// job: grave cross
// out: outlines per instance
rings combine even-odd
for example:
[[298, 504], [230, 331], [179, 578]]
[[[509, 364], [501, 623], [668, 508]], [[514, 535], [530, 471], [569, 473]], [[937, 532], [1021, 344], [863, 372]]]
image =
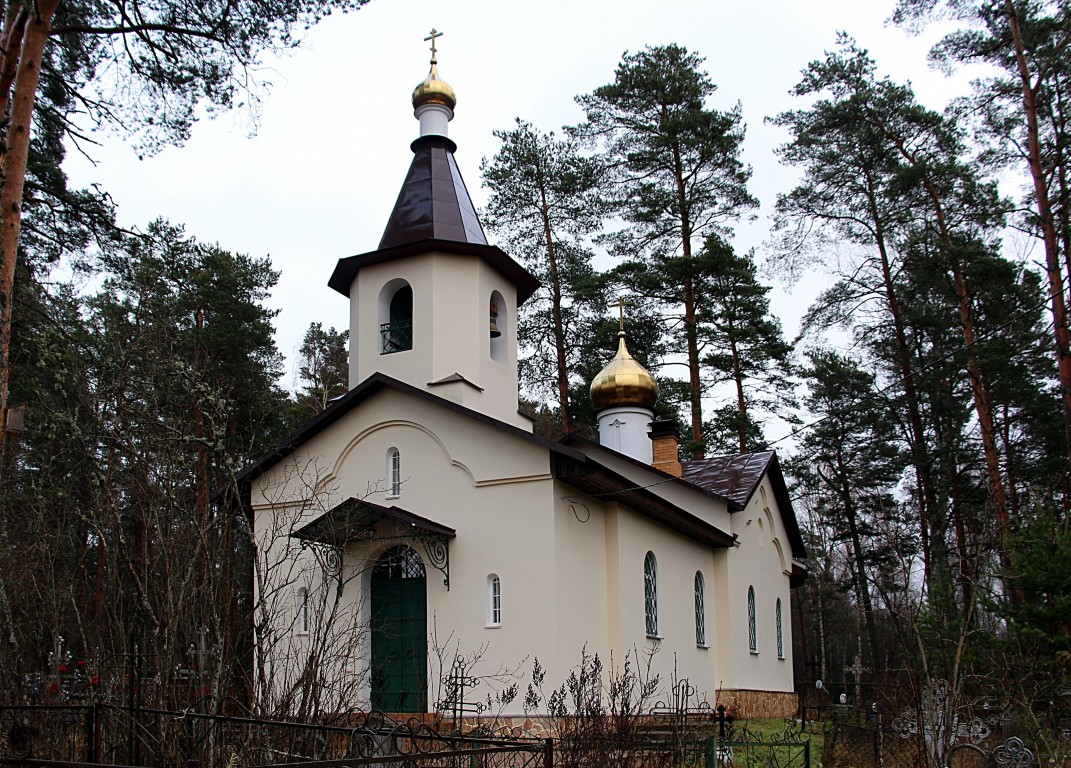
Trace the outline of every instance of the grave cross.
[[847, 667], [845, 671], [853, 675], [854, 683], [854, 704], [858, 707], [861, 700], [860, 696], [861, 680], [862, 673], [869, 670], [862, 665], [861, 655], [856, 654], [854, 658], [852, 666]]
[[723, 740], [726, 738], [726, 726], [733, 723], [734, 719], [731, 715], [727, 715], [725, 705], [719, 704], [716, 708], [716, 712], [715, 721], [718, 725], [719, 733], [719, 738]]

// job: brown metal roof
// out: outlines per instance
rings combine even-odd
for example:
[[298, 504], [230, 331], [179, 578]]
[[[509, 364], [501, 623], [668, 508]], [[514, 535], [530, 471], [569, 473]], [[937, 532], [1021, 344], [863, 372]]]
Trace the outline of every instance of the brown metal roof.
[[481, 258], [516, 286], [518, 304], [522, 304], [539, 288], [539, 281], [499, 248], [489, 245], [453, 154], [457, 146], [445, 136], [429, 135], [412, 142], [414, 157], [377, 250], [339, 260], [329, 282], [330, 287], [348, 297], [356, 273], [364, 267], [431, 251]]
[[682, 477], [686, 480], [717, 494], [733, 500], [741, 508], [745, 507], [756, 489], [774, 455], [774, 451], [761, 451], [731, 456], [715, 457], [690, 461], [682, 463]]
[[235, 475], [234, 480], [240, 488], [284, 460], [303, 444], [330, 427], [338, 420], [376, 393], [385, 390], [393, 390], [427, 401], [470, 420], [482, 423], [503, 432], [547, 448], [551, 455], [562, 453], [583, 461], [583, 453], [498, 420], [397, 380], [378, 371], [346, 394], [332, 401], [328, 408], [302, 425], [290, 435]]
[[746, 506], [757, 489], [764, 475], [768, 475], [788, 537], [793, 558], [802, 561], [806, 556], [805, 547], [788, 491], [775, 451], [769, 450], [757, 452], [695, 460], [682, 463], [683, 479], [711, 492], [727, 497], [742, 509]]
[[[731, 547], [735, 540], [734, 536], [708, 523], [684, 509], [602, 465], [590, 457], [585, 461], [579, 461], [566, 454], [557, 454], [554, 461], [555, 477], [589, 495], [605, 500], [616, 500], [678, 532], [712, 547], [722, 548]], [[669, 475], [666, 480], [674, 480]]]
[[522, 304], [539, 288], [539, 281], [498, 247], [447, 240], [426, 239], [345, 258], [339, 260], [327, 285], [343, 295], [348, 296], [354, 279], [360, 269], [373, 265], [424, 253], [436, 252], [462, 256], [474, 256], [481, 259], [495, 269], [516, 287], [518, 304]]
[[454, 157], [456, 146], [451, 140], [443, 136], [429, 135], [417, 139], [412, 145], [414, 157], [379, 245], [382, 249], [431, 238], [484, 245], [488, 244]]
[[349, 498], [292, 534], [295, 538], [338, 546], [352, 540], [360, 540], [380, 522], [386, 520], [417, 529], [423, 533], [450, 538], [457, 536], [455, 530], [395, 506], [388, 507], [355, 498]]

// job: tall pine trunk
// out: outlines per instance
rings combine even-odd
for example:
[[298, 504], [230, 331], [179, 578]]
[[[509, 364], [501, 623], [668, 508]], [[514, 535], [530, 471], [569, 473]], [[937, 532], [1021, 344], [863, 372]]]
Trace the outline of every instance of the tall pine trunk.
[[569, 435], [573, 430], [572, 420], [568, 405], [568, 371], [565, 346], [565, 337], [561, 309], [562, 294], [560, 277], [558, 269], [557, 252], [552, 233], [546, 189], [540, 186], [542, 220], [551, 281], [552, 319], [554, 336], [557, 374], [557, 385], [561, 423], [563, 432]]
[[743, 383], [743, 376], [741, 368], [739, 351], [735, 340], [730, 333], [730, 349], [737, 402], [737, 408], [740, 421], [738, 428], [738, 438], [739, 452], [742, 454], [747, 452], [747, 407]]
[[951, 284], [955, 295], [966, 356], [966, 364], [975, 412], [978, 419], [990, 497], [999, 532], [999, 546], [1002, 562], [1008, 564], [1008, 545], [1011, 531], [994, 421], [983, 372], [975, 350], [976, 333], [971, 297], [959, 255], [960, 247], [948, 225], [944, 201], [926, 163], [907, 147], [903, 139], [883, 126], [887, 136], [910, 167], [920, 173], [920, 183], [931, 205], [944, 255], [948, 259], [947, 271], [951, 273]]
[[1026, 46], [1016, 10], [1011, 0], [1005, 0], [1004, 7], [1008, 19], [1014, 56], [1022, 90], [1023, 116], [1026, 125], [1027, 143], [1027, 160], [1037, 205], [1038, 225], [1041, 229], [1045, 253], [1045, 270], [1048, 281], [1061, 399], [1065, 424], [1065, 454], [1071, 471], [1071, 335], [1068, 328], [1067, 305], [1055, 222], [1051, 206], [1049, 184], [1042, 163], [1037, 92], [1026, 56]]
[[[0, 68], [0, 77], [11, 68], [8, 60], [18, 49], [18, 58], [10, 107], [0, 183], [0, 456], [3, 452], [10, 372], [9, 368], [13, 290], [21, 224], [22, 202], [28, 159], [33, 114], [45, 47], [51, 28], [51, 20], [60, 0], [41, 0], [36, 3], [37, 14], [25, 24], [21, 40], [16, 40], [13, 27], [8, 49], [3, 53], [5, 61]], [[14, 25], [19, 22], [19, 15], [9, 13], [7, 18]]]
[[919, 523], [923, 557], [924, 583], [929, 583], [932, 571], [932, 553], [930, 543], [931, 518], [937, 507], [935, 490], [911, 352], [908, 342], [901, 302], [894, 283], [883, 222], [878, 212], [876, 196], [873, 181], [869, 173], [864, 173], [870, 217], [874, 225], [874, 237], [880, 259], [883, 285], [887, 306], [893, 321], [894, 336], [896, 341], [896, 355], [907, 408], [910, 433], [910, 451], [919, 491]]
[[[703, 446], [703, 421], [701, 400], [702, 391], [698, 345], [697, 302], [693, 277], [689, 271], [684, 280], [684, 317], [687, 351], [687, 361], [689, 373], [689, 394], [691, 425], [691, 439], [695, 446], [694, 458], [703, 458], [705, 454]], [[685, 260], [690, 261], [692, 254], [692, 227], [684, 181], [684, 174], [679, 145], [674, 145], [673, 150], [675, 183], [677, 190], [682, 253]]]

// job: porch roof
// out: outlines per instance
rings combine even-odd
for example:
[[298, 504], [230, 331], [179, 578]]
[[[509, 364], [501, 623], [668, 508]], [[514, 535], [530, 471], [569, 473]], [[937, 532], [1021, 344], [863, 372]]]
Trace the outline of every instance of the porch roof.
[[336, 546], [349, 542], [366, 540], [373, 537], [374, 526], [388, 519], [403, 528], [407, 526], [417, 535], [455, 538], [457, 533], [454, 529], [395, 506], [389, 507], [351, 497], [291, 534], [294, 538]]

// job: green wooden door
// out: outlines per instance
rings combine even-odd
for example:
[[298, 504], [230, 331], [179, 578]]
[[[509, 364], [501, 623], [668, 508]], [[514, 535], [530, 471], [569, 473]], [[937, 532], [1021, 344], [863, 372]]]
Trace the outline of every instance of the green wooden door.
[[399, 546], [389, 550], [380, 557], [373, 569], [371, 581], [371, 657], [372, 662], [371, 707], [387, 712], [427, 712], [427, 671], [426, 574], [420, 557], [411, 547]]

